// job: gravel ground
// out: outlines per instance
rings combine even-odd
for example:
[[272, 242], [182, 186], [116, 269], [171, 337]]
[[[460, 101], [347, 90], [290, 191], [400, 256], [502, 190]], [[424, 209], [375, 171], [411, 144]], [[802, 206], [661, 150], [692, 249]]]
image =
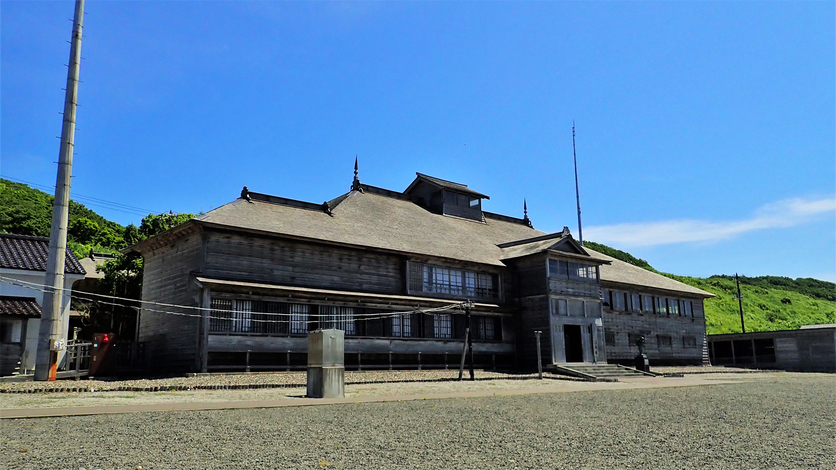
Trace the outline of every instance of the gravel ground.
[[349, 469], [400, 468], [836, 468], [836, 378], [833, 374], [754, 374], [746, 383], [689, 387], [567, 393], [266, 409], [187, 412], [164, 412], [1, 421], [4, 444], [0, 453], [0, 467], [12, 469], [116, 469], [329, 468]]
[[[200, 374], [189, 377], [178, 377], [151, 379], [119, 380], [63, 380], [51, 382], [0, 382], [0, 393], [62, 393], [123, 391], [140, 392], [168, 392], [176, 390], [213, 390], [306, 387], [306, 371], [296, 372], [245, 373], [231, 374]], [[345, 371], [345, 384], [449, 381], [458, 378], [458, 370], [413, 370], [409, 371]], [[516, 374], [478, 370], [475, 375], [478, 380], [524, 380], [533, 379], [538, 374]], [[554, 374], [544, 373], [545, 377], [563, 380], [578, 380], [570, 377]], [[465, 377], [469, 377], [466, 370]]]

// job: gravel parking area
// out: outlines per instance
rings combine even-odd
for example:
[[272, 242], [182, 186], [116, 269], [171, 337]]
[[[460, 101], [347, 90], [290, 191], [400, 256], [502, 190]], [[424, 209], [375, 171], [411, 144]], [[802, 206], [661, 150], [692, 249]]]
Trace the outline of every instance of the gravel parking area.
[[140, 413], [62, 418], [4, 420], [0, 467], [14, 469], [114, 469], [329, 468], [695, 468], [834, 468], [836, 464], [836, 376], [830, 374], [754, 374], [744, 383], [683, 387], [414, 401], [245, 410]]

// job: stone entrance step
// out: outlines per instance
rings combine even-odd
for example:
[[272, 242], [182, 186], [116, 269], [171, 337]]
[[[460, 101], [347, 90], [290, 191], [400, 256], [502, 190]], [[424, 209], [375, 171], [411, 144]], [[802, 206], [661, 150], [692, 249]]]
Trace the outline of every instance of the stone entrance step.
[[656, 377], [658, 374], [640, 371], [636, 369], [615, 364], [587, 363], [563, 363], [559, 364], [554, 364], [545, 368], [561, 374], [593, 380], [617, 380], [618, 378], [633, 377]]

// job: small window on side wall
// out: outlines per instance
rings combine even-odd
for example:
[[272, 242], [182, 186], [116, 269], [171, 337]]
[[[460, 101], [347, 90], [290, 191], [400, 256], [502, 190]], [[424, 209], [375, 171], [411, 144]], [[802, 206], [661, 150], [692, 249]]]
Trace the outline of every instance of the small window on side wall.
[[22, 342], [22, 320], [18, 319], [5, 319], [0, 321], [0, 342], [7, 344], [14, 344]]

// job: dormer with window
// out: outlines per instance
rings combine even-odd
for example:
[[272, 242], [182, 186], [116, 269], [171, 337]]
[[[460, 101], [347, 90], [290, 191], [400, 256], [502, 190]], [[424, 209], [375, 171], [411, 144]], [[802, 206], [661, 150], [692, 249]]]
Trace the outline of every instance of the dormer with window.
[[443, 215], [473, 220], [480, 222], [484, 222], [481, 204], [481, 199], [490, 199], [487, 195], [476, 192], [462, 184], [440, 179], [416, 172], [417, 177], [404, 192], [413, 201], [431, 211]]

